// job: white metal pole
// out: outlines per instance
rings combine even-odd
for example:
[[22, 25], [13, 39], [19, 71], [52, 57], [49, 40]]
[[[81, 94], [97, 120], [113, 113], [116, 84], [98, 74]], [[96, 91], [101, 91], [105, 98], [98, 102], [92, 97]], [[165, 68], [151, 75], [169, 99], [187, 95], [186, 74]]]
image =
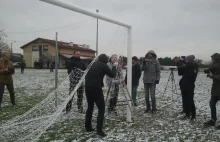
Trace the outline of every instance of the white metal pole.
[[85, 14], [85, 15], [100, 19], [105, 21], [109, 21], [108, 22], [123, 26], [123, 27], [127, 27], [128, 28], [132, 26], [125, 23], [115, 20], [111, 18], [109, 18], [103, 15], [101, 15], [95, 12], [87, 10], [78, 6], [72, 4], [62, 0], [39, 0], [41, 1], [52, 4], [57, 6], [62, 7], [66, 9], [67, 9], [80, 13]]
[[[128, 28], [127, 46], [127, 85], [129, 93], [128, 95], [131, 94], [132, 90], [132, 40], [131, 42], [132, 38], [132, 28], [130, 28], [132, 27]], [[131, 111], [128, 105], [127, 110], [127, 122], [132, 122], [131, 117]], [[129, 101], [129, 105], [131, 106], [131, 101]], [[132, 97], [133, 96], [129, 97], [132, 98]]]
[[[97, 19], [97, 25], [96, 38], [96, 56], [98, 56], [98, 17]], [[96, 12], [98, 13], [99, 11], [97, 8]]]

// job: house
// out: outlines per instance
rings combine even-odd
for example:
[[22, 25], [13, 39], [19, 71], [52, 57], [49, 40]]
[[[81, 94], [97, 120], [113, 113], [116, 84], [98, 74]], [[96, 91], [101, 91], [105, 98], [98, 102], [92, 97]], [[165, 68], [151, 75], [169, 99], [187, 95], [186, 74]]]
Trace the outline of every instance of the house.
[[[22, 50], [23, 48], [23, 58], [26, 62], [26, 66], [29, 68], [33, 68], [34, 67], [34, 63], [37, 62], [42, 61], [43, 63], [43, 67], [45, 68], [47, 67], [47, 63], [51, 63], [55, 61], [56, 45], [56, 41], [54, 40], [46, 39], [42, 38], [38, 38], [20, 47]], [[81, 57], [80, 57], [86, 66], [95, 58], [95, 53], [97, 52], [89, 48], [89, 45], [83, 45], [75, 44], [72, 42], [68, 43], [68, 42], [59, 41], [57, 42], [58, 48], [58, 52], [59, 68], [66, 68], [68, 63], [68, 61], [72, 56], [74, 51], [78, 51], [81, 52]]]

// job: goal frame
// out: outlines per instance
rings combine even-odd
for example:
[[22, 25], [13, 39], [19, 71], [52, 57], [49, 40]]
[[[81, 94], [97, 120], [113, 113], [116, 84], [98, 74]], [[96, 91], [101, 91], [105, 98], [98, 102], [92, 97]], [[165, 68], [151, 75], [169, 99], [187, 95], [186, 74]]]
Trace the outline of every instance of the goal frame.
[[[61, 7], [79, 13], [89, 16], [105, 21], [118, 25], [122, 26], [126, 28], [127, 28], [127, 85], [129, 93], [131, 94], [132, 90], [132, 76], [131, 78], [132, 72], [132, 26], [130, 25], [119, 21], [108, 17], [94, 12], [90, 11], [86, 9], [72, 4], [62, 0], [39, 0], [43, 2], [44, 2]], [[131, 117], [131, 112], [129, 108], [129, 106], [127, 106], [127, 122], [132, 122]], [[130, 99], [129, 104], [131, 107], [131, 100]]]

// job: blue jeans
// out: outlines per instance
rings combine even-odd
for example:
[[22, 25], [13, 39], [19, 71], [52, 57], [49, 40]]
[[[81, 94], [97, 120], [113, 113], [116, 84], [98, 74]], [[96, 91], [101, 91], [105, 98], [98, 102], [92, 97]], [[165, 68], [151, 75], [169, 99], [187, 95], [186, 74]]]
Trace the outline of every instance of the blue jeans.
[[138, 86], [137, 85], [133, 85], [132, 88], [132, 99], [133, 103], [136, 103], [137, 90]]
[[215, 122], [217, 119], [216, 113], [217, 115], [216, 110], [216, 104], [220, 99], [220, 97], [216, 96], [211, 96], [210, 104], [211, 112], [211, 117]]

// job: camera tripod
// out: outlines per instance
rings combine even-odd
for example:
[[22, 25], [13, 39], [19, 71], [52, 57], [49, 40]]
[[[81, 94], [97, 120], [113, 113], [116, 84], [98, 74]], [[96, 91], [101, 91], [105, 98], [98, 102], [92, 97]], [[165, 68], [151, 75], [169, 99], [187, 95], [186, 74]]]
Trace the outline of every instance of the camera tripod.
[[174, 68], [170, 68], [171, 72], [170, 71], [170, 75], [167, 82], [164, 92], [162, 96], [164, 96], [165, 93], [167, 89], [169, 81], [170, 82], [171, 80], [172, 84], [172, 101], [173, 99], [173, 94], [176, 93], [177, 95], [177, 89], [174, 76], [174, 71], [173, 73]]

